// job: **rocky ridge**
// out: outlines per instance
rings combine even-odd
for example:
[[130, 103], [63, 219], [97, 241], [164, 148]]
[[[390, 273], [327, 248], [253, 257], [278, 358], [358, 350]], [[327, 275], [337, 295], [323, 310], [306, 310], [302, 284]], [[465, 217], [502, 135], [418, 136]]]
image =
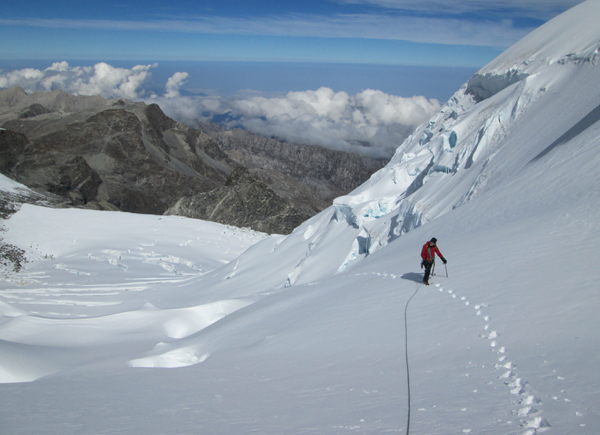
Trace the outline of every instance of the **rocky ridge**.
[[182, 198], [164, 214], [171, 215], [176, 215], [212, 221], [242, 227], [249, 227], [261, 232], [272, 233], [289, 233], [295, 228], [310, 217], [293, 206], [291, 202], [279, 196], [275, 192], [256, 177], [252, 176], [244, 166], [238, 166], [232, 173], [224, 186], [194, 196]]
[[[180, 214], [269, 232], [286, 233], [301, 222], [329, 205], [334, 197], [345, 194], [364, 181], [384, 163], [347, 153], [283, 143], [241, 131], [227, 131], [208, 125], [195, 129], [167, 117], [158, 105], [124, 100], [109, 100], [96, 96], [74, 96], [61, 91], [39, 92], [27, 95], [22, 88], [0, 89], [0, 125], [4, 130], [0, 130], [0, 172], [38, 192], [48, 192], [64, 199], [64, 205], [97, 209], [153, 214]], [[239, 165], [249, 170], [239, 170], [234, 178], [230, 177]], [[240, 202], [233, 206], [232, 191]], [[218, 210], [210, 208], [220, 203]]]
[[253, 134], [242, 130], [238, 129], [213, 133], [210, 138], [236, 163], [249, 169], [250, 173], [258, 178], [284, 198], [289, 200], [305, 213], [312, 216], [332, 204], [334, 198], [344, 195], [360, 185], [359, 180], [365, 181], [375, 172], [384, 166], [386, 162], [373, 160], [356, 154], [331, 150], [316, 146], [291, 144]]

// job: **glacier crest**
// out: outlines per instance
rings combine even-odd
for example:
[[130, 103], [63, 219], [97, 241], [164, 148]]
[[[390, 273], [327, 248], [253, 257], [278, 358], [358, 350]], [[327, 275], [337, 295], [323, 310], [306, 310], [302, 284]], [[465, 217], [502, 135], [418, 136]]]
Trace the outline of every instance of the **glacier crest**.
[[476, 74], [468, 81], [465, 93], [471, 95], [477, 103], [485, 100], [495, 95], [510, 86], [523, 80], [530, 75], [526, 73], [521, 73], [517, 68], [512, 68], [503, 74], [485, 73], [487, 74]]
[[558, 62], [561, 65], [573, 64], [578, 65], [587, 64], [595, 66], [600, 64], [600, 43], [577, 53], [572, 53], [565, 56], [561, 58]]

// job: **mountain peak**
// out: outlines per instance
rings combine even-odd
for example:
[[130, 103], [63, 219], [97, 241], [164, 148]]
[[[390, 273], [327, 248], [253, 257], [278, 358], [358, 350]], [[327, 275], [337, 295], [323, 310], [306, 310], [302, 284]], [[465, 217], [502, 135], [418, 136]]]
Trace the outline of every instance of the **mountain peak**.
[[560, 61], [570, 56], [586, 53], [597, 52], [600, 45], [600, 28], [596, 20], [600, 14], [600, 3], [596, 0], [588, 0], [572, 8], [536, 29], [512, 46], [480, 70], [477, 74], [484, 75], [489, 73], [496, 74], [505, 74], [508, 70], [515, 69], [522, 74], [533, 74], [539, 69]]

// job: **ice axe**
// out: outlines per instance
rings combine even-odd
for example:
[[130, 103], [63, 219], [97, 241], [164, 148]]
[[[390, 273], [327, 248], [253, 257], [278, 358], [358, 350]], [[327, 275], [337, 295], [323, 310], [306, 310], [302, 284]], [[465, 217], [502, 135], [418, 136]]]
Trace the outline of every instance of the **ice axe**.
[[[432, 268], [432, 270], [431, 275], [433, 276], [435, 275], [434, 271], [435, 273], [435, 263], [434, 261]], [[444, 263], [446, 272], [446, 276], [448, 279], [449, 275], [448, 274], [447, 263]]]

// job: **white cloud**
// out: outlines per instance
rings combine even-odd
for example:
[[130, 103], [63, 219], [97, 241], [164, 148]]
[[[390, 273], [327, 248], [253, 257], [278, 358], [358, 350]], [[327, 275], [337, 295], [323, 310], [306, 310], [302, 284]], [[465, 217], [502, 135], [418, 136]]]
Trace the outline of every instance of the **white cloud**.
[[142, 20], [126, 20], [15, 18], [0, 18], [0, 26], [21, 26], [68, 29], [87, 29], [190, 33], [309, 37], [378, 39], [387, 40], [403, 40], [421, 43], [506, 47], [510, 46], [535, 28], [524, 28], [513, 25], [513, 19], [530, 18], [545, 21], [584, 1], [582, 0], [351, 0], [330, 0], [342, 4], [360, 4], [368, 6], [368, 12], [357, 14], [337, 13], [329, 15], [288, 13], [241, 17], [211, 15], [193, 16], [166, 16], [162, 19]]
[[419, 17], [371, 13], [373, 14], [338, 14], [331, 16], [308, 14], [292, 14], [276, 16], [239, 18], [216, 16], [207, 16], [188, 18], [141, 21], [46, 19], [0, 19], [0, 25], [79, 29], [86, 28], [109, 30], [158, 31], [185, 33], [226, 34], [306, 37], [379, 39], [384, 40], [403, 40], [421, 43], [508, 47], [534, 29], [532, 28], [515, 28], [511, 20], [480, 20], [476, 21], [449, 17]]
[[335, 92], [329, 88], [323, 87], [315, 91], [291, 92], [282, 96], [268, 98], [257, 96], [241, 98], [223, 98], [215, 97], [193, 98], [183, 97], [176, 99], [158, 98], [151, 101], [158, 103], [168, 115], [193, 125], [198, 119], [209, 120], [215, 115], [227, 115], [227, 119], [221, 123], [230, 128], [240, 127], [258, 134], [300, 144], [320, 145], [334, 149], [356, 152], [378, 158], [391, 156], [395, 150], [416, 127], [430, 118], [441, 107], [437, 100], [429, 100], [421, 96], [406, 98], [386, 94], [376, 90], [365, 90], [353, 96], [344, 92]]
[[39, 85], [40, 80], [44, 78], [44, 73], [36, 69], [28, 68], [20, 70], [0, 74], [0, 88], [9, 88], [17, 86], [21, 86], [27, 89], [31, 89], [31, 85], [35, 86]]
[[165, 98], [174, 98], [179, 96], [179, 89], [185, 82], [188, 76], [188, 72], [176, 72], [173, 76], [168, 79], [165, 89]]
[[353, 95], [343, 92], [335, 92], [328, 87], [300, 92], [290, 92], [285, 95], [268, 98], [253, 94], [237, 97], [182, 97], [179, 93], [180, 87], [188, 77], [187, 72], [177, 72], [167, 81], [164, 96], [147, 96], [143, 86], [149, 81], [151, 69], [158, 65], [139, 65], [130, 69], [114, 67], [106, 63], [83, 67], [72, 67], [66, 62], [59, 62], [44, 70], [24, 69], [0, 74], [0, 88], [22, 86], [28, 93], [60, 89], [76, 95], [99, 95], [106, 98], [123, 98], [159, 104], [168, 116], [193, 126], [200, 120], [204, 121], [213, 120], [215, 116], [222, 119], [221, 124], [231, 128], [240, 127], [259, 134], [301, 144], [319, 145], [335, 149], [357, 152], [374, 157], [390, 157], [394, 151], [411, 132], [440, 108], [439, 101], [419, 96], [404, 98], [369, 89]]
[[467, 13], [484, 13], [489, 16], [493, 15], [508, 14], [547, 20], [583, 2], [584, 0], [504, 0], [500, 1], [486, 0], [334, 0], [339, 4], [361, 4], [405, 11], [429, 14], [450, 14], [455, 15]]
[[108, 98], [120, 98], [135, 99], [141, 96], [143, 83], [150, 78], [150, 70], [158, 65], [138, 65], [131, 69], [117, 68], [102, 62], [93, 66], [79, 67], [70, 67], [68, 63], [64, 62], [55, 63], [50, 67], [44, 70], [40, 70], [28, 68], [0, 74], [0, 88], [6, 88], [20, 86], [24, 88], [26, 92], [31, 93], [37, 91], [51, 91], [57, 89], [76, 95], [98, 95]]

